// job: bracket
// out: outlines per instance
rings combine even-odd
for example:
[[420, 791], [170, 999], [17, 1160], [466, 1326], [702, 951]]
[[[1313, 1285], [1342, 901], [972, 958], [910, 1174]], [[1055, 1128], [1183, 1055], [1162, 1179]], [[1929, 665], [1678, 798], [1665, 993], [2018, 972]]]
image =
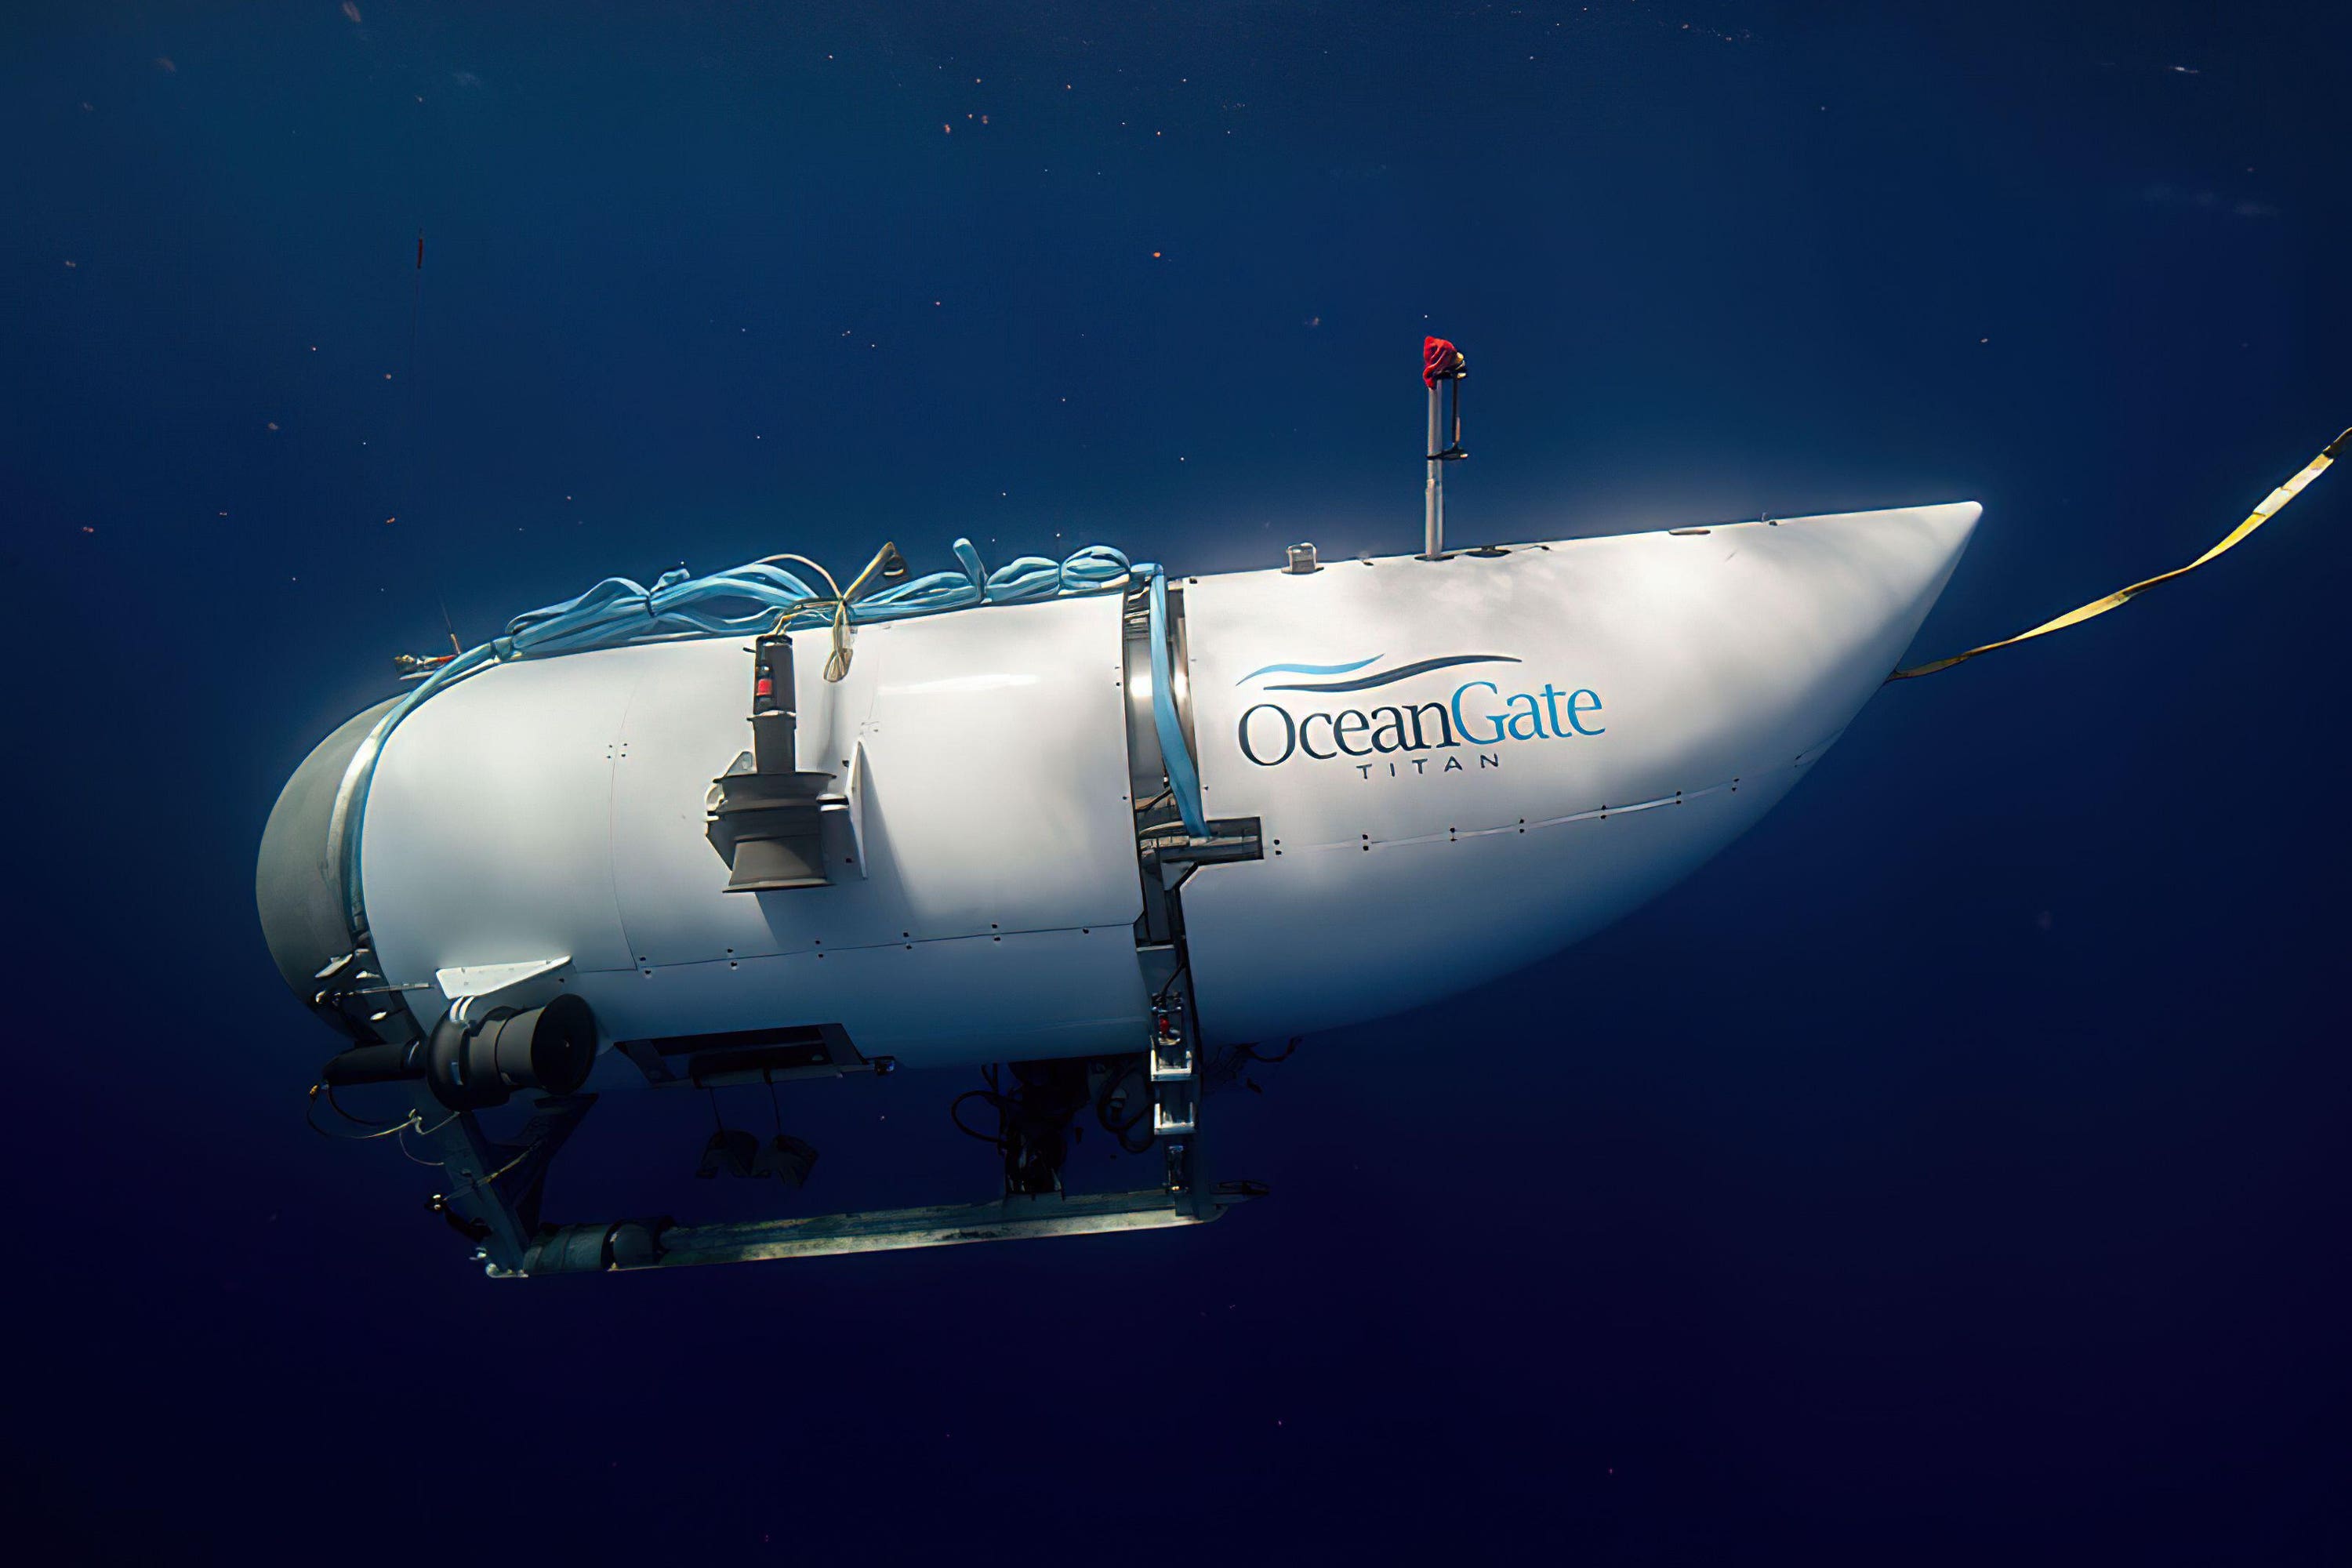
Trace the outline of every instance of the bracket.
[[571, 961], [568, 953], [501, 963], [452, 966], [435, 971], [435, 983], [453, 1009], [464, 1009], [499, 996], [502, 1005], [514, 1005], [517, 999], [501, 995], [567, 966]]
[[472, 1111], [447, 1112], [422, 1088], [415, 1097], [416, 1114], [441, 1152], [446, 1185], [427, 1205], [477, 1243], [476, 1258], [493, 1272], [520, 1265], [538, 1233], [545, 1178], [552, 1160], [598, 1100], [593, 1093], [537, 1100], [531, 1116], [513, 1140], [491, 1140]]

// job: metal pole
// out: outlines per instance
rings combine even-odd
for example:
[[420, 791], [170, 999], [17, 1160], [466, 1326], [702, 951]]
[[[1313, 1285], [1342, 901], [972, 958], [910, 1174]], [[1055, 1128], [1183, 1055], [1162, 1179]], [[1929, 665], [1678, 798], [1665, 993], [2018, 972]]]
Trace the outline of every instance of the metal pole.
[[1443, 552], [1444, 517], [1443, 481], [1444, 462], [1434, 456], [1442, 449], [1443, 435], [1440, 401], [1444, 382], [1441, 380], [1428, 389], [1427, 453], [1429, 457], [1425, 484], [1425, 547], [1423, 559], [1437, 559]]

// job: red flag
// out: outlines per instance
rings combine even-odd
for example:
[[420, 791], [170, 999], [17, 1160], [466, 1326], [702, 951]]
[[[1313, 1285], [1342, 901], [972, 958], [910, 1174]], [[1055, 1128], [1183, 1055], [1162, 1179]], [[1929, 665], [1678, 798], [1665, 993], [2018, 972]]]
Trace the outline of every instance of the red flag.
[[1426, 337], [1424, 341], [1424, 383], [1433, 391], [1439, 381], [1455, 374], [1464, 358], [1452, 342], [1438, 337]]

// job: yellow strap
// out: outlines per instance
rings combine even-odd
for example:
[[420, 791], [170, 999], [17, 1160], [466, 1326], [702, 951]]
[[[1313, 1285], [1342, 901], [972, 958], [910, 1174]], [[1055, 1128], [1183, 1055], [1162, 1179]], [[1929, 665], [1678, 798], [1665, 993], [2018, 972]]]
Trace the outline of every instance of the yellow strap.
[[2273, 490], [2231, 532], [2188, 564], [2125, 587], [2017, 635], [1921, 665], [1896, 669], [1887, 679], [1891, 681], [1937, 673], [1981, 655], [2082, 623], [2116, 608], [2153, 586], [2185, 575], [2235, 547], [2283, 508], [2332, 464], [2352, 437], [2352, 429], [2345, 430], [2294, 477]]

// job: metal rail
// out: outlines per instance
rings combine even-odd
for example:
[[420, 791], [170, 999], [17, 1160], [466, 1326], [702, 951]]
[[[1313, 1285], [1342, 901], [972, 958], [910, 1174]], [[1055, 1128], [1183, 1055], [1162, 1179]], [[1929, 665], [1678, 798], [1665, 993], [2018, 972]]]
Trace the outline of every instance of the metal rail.
[[1211, 1222], [1229, 1206], [1262, 1194], [1257, 1184], [1236, 1183], [1210, 1194], [1159, 1188], [1104, 1194], [1005, 1197], [997, 1201], [750, 1222], [663, 1227], [643, 1222], [564, 1226], [533, 1242], [518, 1270], [489, 1267], [491, 1278], [520, 1278], [549, 1274], [682, 1267], [906, 1249], [991, 1241], [1165, 1228]]

